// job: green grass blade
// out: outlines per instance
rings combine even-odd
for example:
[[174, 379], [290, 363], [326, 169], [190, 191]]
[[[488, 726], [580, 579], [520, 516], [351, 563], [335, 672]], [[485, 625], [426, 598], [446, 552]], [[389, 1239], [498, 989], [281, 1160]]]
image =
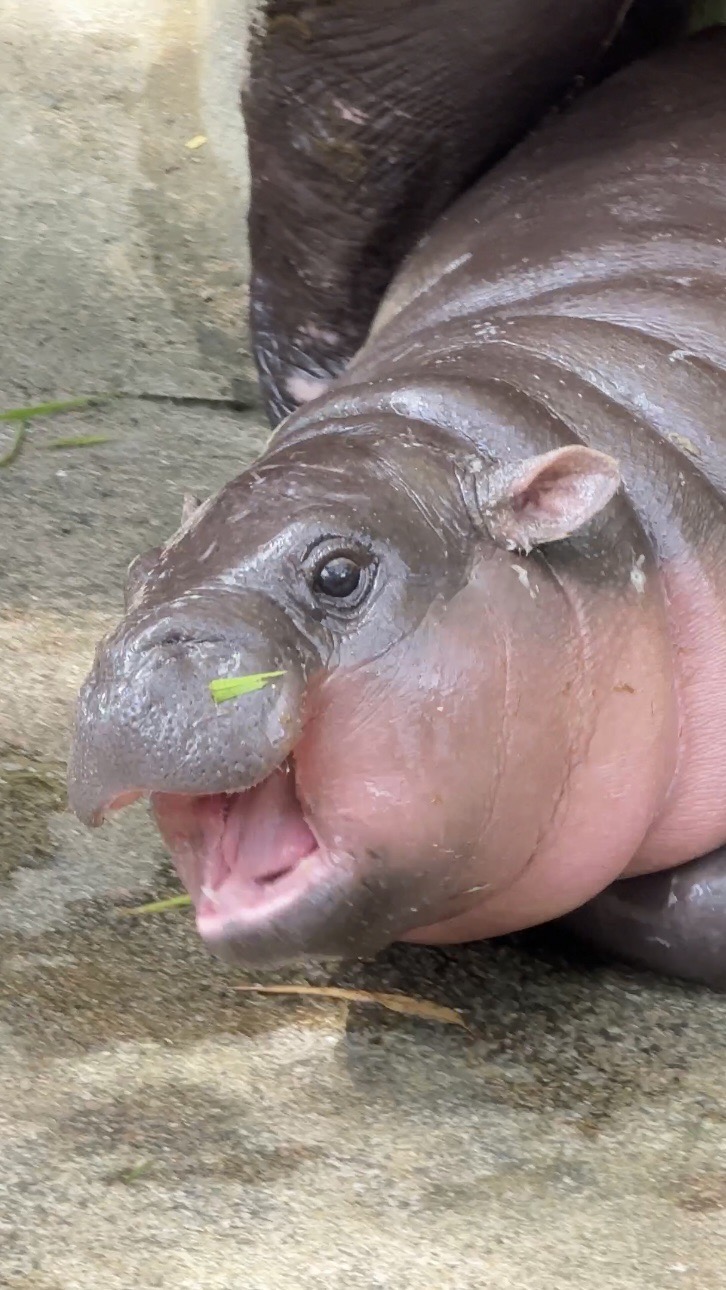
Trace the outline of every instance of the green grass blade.
[[209, 683], [209, 687], [213, 700], [218, 703], [224, 702], [237, 697], [263, 689], [274, 679], [285, 675], [284, 671], [275, 671], [271, 672], [259, 673], [240, 677], [218, 678]]
[[87, 435], [83, 436], [72, 436], [59, 439], [51, 442], [45, 446], [49, 450], [55, 450], [81, 448], [95, 446], [111, 442], [111, 436], [105, 435]]
[[191, 905], [191, 899], [188, 895], [184, 894], [155, 902], [152, 902], [142, 906], [119, 911], [125, 916], [141, 916], [149, 914], [163, 913], [169, 911], [179, 908], [187, 907]]
[[18, 456], [20, 452], [27, 433], [28, 427], [26, 422], [22, 421], [18, 427], [13, 441], [8, 451], [0, 459], [0, 468], [6, 467], [12, 464]]
[[151, 1159], [143, 1160], [134, 1165], [119, 1170], [109, 1175], [108, 1180], [112, 1182], [117, 1182], [127, 1185], [131, 1185], [149, 1175], [154, 1167], [154, 1162]]
[[50, 416], [95, 405], [113, 397], [112, 395], [96, 395], [92, 396], [85, 396], [67, 400], [53, 401], [21, 408], [15, 408], [0, 412], [0, 421], [23, 421], [42, 416]]

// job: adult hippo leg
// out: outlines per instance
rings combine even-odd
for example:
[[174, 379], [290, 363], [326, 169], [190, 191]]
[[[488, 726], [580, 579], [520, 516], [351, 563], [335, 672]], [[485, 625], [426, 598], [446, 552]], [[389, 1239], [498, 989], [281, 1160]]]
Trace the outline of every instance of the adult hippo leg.
[[583, 940], [622, 959], [664, 974], [704, 984], [716, 990], [726, 991], [726, 846], [676, 869], [618, 881], [593, 900], [560, 922]]
[[536, 119], [609, 51], [609, 63], [640, 53], [668, 30], [685, 4], [677, 0], [527, 0], [310, 0], [267, 0], [251, 34], [248, 81], [242, 99], [249, 142], [250, 176], [251, 325], [254, 354], [270, 421], [275, 425], [284, 415], [319, 392], [324, 382], [341, 370], [363, 342], [383, 292], [403, 258], [451, 201], [522, 135]]

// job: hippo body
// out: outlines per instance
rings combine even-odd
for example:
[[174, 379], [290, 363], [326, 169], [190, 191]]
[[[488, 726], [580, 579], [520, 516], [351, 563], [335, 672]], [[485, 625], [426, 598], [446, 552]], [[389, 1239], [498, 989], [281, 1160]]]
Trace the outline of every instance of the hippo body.
[[395, 0], [334, 0], [302, 5], [298, 0], [262, 0], [259, 19], [253, 26], [243, 104], [248, 141], [251, 185], [249, 214], [251, 335], [263, 396], [273, 426], [343, 368], [364, 341], [383, 292], [404, 257], [448, 205], [524, 134], [553, 103], [671, 36], [685, 24], [689, 0]]
[[[375, 952], [394, 939], [452, 943], [489, 937], [568, 916], [579, 932], [629, 958], [726, 987], [726, 505], [726, 32], [709, 32], [620, 72], [536, 132], [437, 222], [396, 277], [361, 351], [321, 395], [283, 421], [260, 460], [187, 517], [172, 541], [131, 568], [124, 622], [101, 645], [81, 696], [70, 776], [72, 806], [89, 824], [141, 794], [150, 794], [157, 821], [195, 903], [199, 930], [215, 951], [250, 965]], [[261, 690], [216, 707], [208, 691], [212, 677], [278, 672]]]

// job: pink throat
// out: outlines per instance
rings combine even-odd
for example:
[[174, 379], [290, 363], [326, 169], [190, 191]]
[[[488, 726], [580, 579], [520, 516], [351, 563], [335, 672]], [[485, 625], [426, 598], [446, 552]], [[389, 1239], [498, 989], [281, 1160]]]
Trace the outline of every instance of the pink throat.
[[305, 819], [296, 795], [294, 770], [289, 762], [254, 788], [240, 793], [197, 796], [155, 793], [150, 798], [160, 831], [171, 851], [177, 871], [194, 901], [200, 934], [210, 937], [221, 934], [228, 925], [269, 915], [293, 898], [304, 879], [303, 862], [317, 854], [318, 842]]

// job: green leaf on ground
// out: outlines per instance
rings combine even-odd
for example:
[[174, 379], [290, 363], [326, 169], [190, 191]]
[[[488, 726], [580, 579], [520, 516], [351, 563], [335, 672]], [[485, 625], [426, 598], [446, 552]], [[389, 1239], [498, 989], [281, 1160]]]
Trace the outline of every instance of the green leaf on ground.
[[53, 401], [25, 407], [6, 410], [0, 412], [0, 421], [26, 421], [37, 417], [57, 415], [69, 411], [81, 409], [104, 402], [114, 397], [112, 394], [103, 395], [85, 396], [67, 400]]
[[128, 1167], [120, 1169], [108, 1175], [106, 1181], [110, 1183], [117, 1182], [126, 1185], [131, 1185], [140, 1180], [148, 1176], [152, 1171], [154, 1167], [154, 1163], [151, 1159], [146, 1159]]
[[81, 448], [95, 446], [111, 442], [111, 436], [105, 435], [83, 435], [81, 436], [72, 436], [59, 439], [45, 445], [47, 449], [52, 450]]
[[28, 427], [26, 421], [21, 421], [11, 445], [7, 452], [0, 459], [0, 468], [6, 467], [12, 464], [18, 456], [20, 452], [27, 433]]
[[191, 898], [185, 894], [172, 897], [133, 908], [118, 910], [123, 916], [143, 916], [149, 914], [164, 913], [179, 908], [191, 906]]

